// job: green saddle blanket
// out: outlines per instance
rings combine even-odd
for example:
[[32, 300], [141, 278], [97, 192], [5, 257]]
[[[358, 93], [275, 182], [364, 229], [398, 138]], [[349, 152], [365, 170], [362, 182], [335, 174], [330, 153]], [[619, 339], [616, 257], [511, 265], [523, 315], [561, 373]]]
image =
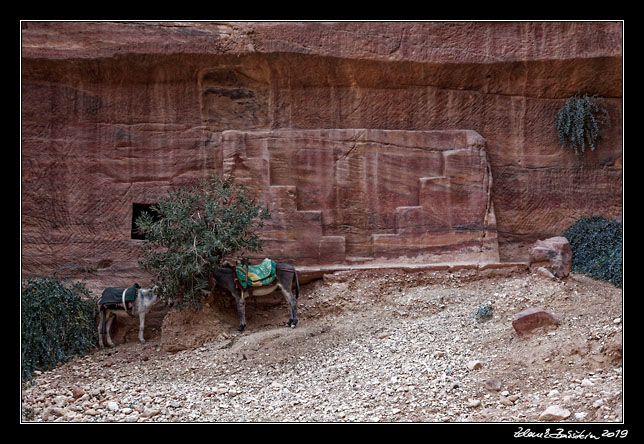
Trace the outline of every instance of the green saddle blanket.
[[270, 259], [266, 258], [261, 264], [248, 266], [241, 265], [237, 265], [235, 269], [237, 280], [242, 288], [245, 289], [249, 287], [258, 287], [271, 284], [276, 278], [276, 263]]

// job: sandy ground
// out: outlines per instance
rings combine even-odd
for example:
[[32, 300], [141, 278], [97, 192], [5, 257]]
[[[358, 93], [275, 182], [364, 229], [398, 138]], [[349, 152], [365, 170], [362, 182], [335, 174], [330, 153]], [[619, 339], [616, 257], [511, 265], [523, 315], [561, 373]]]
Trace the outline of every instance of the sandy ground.
[[[96, 351], [38, 375], [22, 389], [21, 415], [22, 421], [139, 422], [526, 422], [552, 421], [610, 423], [623, 421], [622, 348], [622, 289], [575, 274], [563, 280], [548, 279], [525, 271], [508, 275], [483, 277], [474, 271], [453, 272], [339, 272], [302, 286], [299, 301], [299, 324], [295, 330], [282, 326], [288, 318], [286, 303], [278, 294], [247, 301], [247, 331], [238, 335], [233, 298], [219, 292], [210, 296], [202, 313], [170, 311], [159, 327], [146, 327], [147, 345], [136, 343], [136, 329], [122, 329], [115, 348]], [[526, 336], [518, 336], [511, 324], [516, 313], [531, 307], [541, 307], [557, 317], [559, 325], [537, 328]]]

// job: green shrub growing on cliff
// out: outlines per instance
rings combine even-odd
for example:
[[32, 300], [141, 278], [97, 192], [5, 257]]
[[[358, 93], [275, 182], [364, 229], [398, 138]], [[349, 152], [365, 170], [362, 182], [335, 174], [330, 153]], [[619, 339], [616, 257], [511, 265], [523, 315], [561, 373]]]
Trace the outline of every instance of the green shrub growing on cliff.
[[160, 296], [167, 298], [180, 298], [182, 304], [201, 308], [201, 290], [207, 288], [209, 276], [220, 264], [223, 259], [241, 251], [260, 251], [262, 244], [256, 231], [269, 216], [267, 209], [249, 197], [247, 189], [228, 178], [222, 178], [213, 175], [209, 180], [201, 180], [198, 185], [178, 189], [161, 198], [151, 209], [155, 214], [146, 211], [136, 221], [137, 228], [145, 237], [139, 264], [142, 268], [156, 272], [156, 283], [159, 287]]
[[29, 279], [22, 282], [21, 295], [21, 346], [22, 380], [27, 381], [35, 370], [45, 370], [54, 366], [60, 362], [65, 362], [77, 355], [85, 354], [97, 344], [96, 319], [96, 305], [85, 285], [81, 283], [74, 283], [68, 286], [56, 278], [43, 277]]
[[576, 154], [583, 158], [586, 147], [590, 147], [593, 152], [599, 144], [600, 140], [599, 133], [603, 125], [609, 124], [608, 114], [605, 108], [597, 102], [602, 97], [575, 94], [574, 96], [568, 98], [557, 114], [555, 122], [559, 142], [561, 146], [566, 147], [573, 148]]
[[581, 218], [567, 229], [563, 234], [569, 241], [573, 255], [572, 262], [572, 271], [582, 273], [597, 279], [608, 281], [619, 287], [622, 287], [622, 225], [620, 221], [610, 220], [597, 216]]

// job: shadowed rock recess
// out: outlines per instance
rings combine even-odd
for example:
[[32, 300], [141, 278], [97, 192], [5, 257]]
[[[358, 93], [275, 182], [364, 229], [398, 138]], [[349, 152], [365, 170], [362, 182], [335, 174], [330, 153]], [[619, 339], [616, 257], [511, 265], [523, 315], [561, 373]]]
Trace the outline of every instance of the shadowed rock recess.
[[[104, 22], [22, 22], [22, 271], [25, 276], [47, 273], [66, 263], [98, 268], [97, 283], [126, 286], [142, 277], [136, 261], [141, 241], [132, 234], [132, 215], [158, 195], [212, 174], [230, 174], [268, 204], [274, 216], [263, 233], [266, 256], [308, 266], [335, 264], [470, 262], [478, 263], [525, 260], [533, 240], [556, 236], [581, 215], [621, 216], [622, 204], [622, 24], [610, 22], [476, 22], [244, 23]], [[556, 112], [566, 99], [578, 91], [602, 96], [611, 120], [598, 150], [585, 155], [583, 169], [572, 151], [559, 148], [554, 123]]]

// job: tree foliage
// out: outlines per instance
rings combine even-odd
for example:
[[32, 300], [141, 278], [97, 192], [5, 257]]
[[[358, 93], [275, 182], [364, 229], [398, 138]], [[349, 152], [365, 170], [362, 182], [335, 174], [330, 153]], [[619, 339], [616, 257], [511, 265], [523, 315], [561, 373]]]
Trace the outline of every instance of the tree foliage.
[[559, 143], [564, 147], [574, 148], [575, 153], [582, 157], [587, 147], [594, 151], [599, 144], [600, 140], [599, 133], [603, 125], [607, 125], [610, 121], [606, 110], [598, 101], [601, 97], [575, 94], [573, 97], [568, 98], [557, 114], [555, 121]]
[[95, 303], [85, 285], [79, 282], [67, 286], [64, 282], [56, 278], [40, 277], [23, 281], [21, 287], [21, 349], [22, 379], [26, 381], [30, 378], [34, 370], [45, 370], [70, 359], [74, 356], [84, 354], [97, 344], [97, 334], [95, 322], [97, 312]]
[[229, 178], [221, 178], [214, 175], [208, 180], [201, 179], [198, 185], [178, 189], [161, 198], [151, 208], [151, 212], [145, 212], [136, 221], [137, 227], [145, 236], [139, 266], [156, 273], [156, 283], [159, 287], [161, 296], [165, 298], [180, 298], [182, 303], [197, 307], [201, 307], [201, 290], [207, 288], [209, 276], [221, 263], [223, 259], [236, 254], [261, 250], [262, 243], [257, 234], [257, 229], [264, 225], [262, 221], [270, 217], [262, 202], [257, 202], [250, 198], [245, 187], [235, 183]]

